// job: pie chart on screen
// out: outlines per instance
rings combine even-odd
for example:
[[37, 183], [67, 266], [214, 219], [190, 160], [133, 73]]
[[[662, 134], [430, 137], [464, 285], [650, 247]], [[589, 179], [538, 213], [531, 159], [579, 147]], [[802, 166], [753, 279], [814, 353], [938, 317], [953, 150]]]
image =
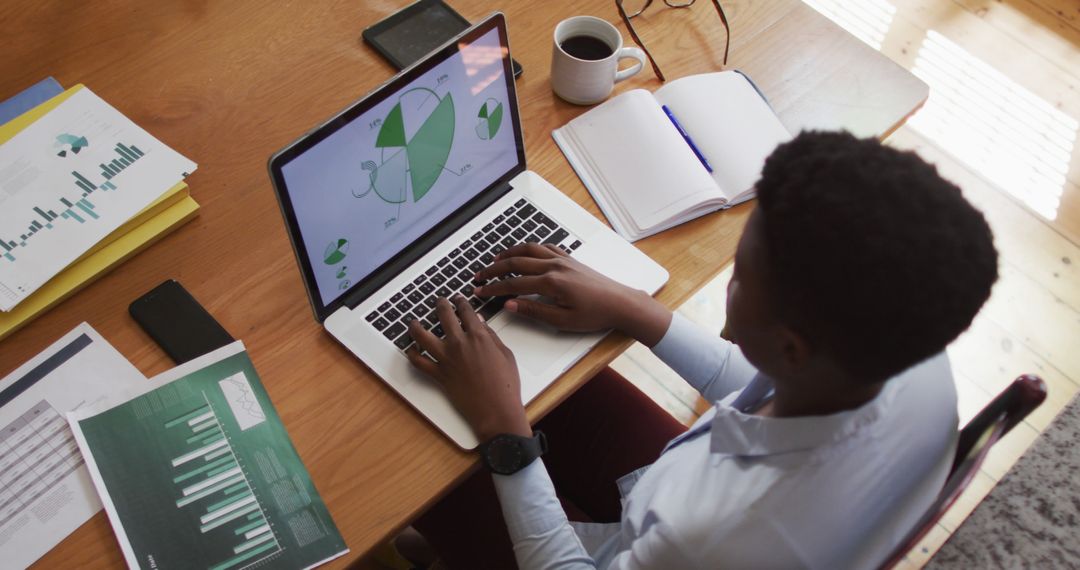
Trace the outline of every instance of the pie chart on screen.
[[361, 166], [368, 173], [370, 185], [366, 191], [355, 196], [361, 197], [372, 191], [385, 202], [399, 204], [405, 202], [410, 194], [413, 202], [418, 202], [428, 193], [438, 180], [443, 171], [452, 148], [455, 125], [455, 112], [453, 98], [449, 93], [441, 97], [432, 89], [416, 88], [405, 92], [383, 119], [374, 146], [381, 151], [380, 162], [366, 161]]
[[349, 242], [343, 238], [331, 242], [325, 249], [323, 258], [326, 265], [333, 265], [338, 263], [346, 257], [349, 246]]
[[500, 128], [503, 115], [503, 107], [502, 103], [492, 98], [488, 98], [481, 107], [478, 113], [475, 130], [478, 137], [483, 140], [489, 140], [495, 137]]

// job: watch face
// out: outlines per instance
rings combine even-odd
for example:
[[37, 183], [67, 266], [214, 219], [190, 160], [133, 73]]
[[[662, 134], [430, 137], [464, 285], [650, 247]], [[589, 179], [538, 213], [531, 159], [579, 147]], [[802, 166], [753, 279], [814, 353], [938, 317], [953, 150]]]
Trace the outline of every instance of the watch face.
[[520, 441], [511, 437], [500, 436], [493, 439], [488, 445], [486, 454], [490, 468], [497, 473], [504, 474], [511, 474], [517, 471], [525, 459], [525, 454]]

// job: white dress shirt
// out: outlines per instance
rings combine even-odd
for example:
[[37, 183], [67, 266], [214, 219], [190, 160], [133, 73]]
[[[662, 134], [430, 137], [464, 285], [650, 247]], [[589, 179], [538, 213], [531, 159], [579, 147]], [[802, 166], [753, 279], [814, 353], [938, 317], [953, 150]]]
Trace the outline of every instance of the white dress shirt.
[[541, 459], [512, 476], [492, 475], [521, 570], [565, 568], [670, 569], [691, 568], [873, 568], [882, 562], [930, 505], [942, 487], [955, 450], [957, 431], [956, 393], [944, 352], [890, 379], [878, 396], [860, 408], [826, 416], [777, 418], [748, 415], [772, 395], [772, 381], [749, 364], [737, 346], [708, 333], [676, 314], [668, 331], [652, 351], [715, 404], [686, 433], [674, 439], [654, 463], [619, 480], [623, 509], [620, 523], [569, 523]]

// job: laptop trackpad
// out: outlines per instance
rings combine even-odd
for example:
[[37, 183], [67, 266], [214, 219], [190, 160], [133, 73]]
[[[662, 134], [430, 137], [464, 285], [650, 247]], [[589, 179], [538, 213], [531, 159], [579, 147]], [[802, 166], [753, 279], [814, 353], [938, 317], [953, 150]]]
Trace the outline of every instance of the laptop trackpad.
[[560, 333], [551, 328], [524, 317], [507, 314], [499, 314], [490, 325], [505, 345], [511, 349], [519, 367], [534, 375], [539, 375], [562, 359], [563, 355], [574, 346], [580, 335], [571, 333]]

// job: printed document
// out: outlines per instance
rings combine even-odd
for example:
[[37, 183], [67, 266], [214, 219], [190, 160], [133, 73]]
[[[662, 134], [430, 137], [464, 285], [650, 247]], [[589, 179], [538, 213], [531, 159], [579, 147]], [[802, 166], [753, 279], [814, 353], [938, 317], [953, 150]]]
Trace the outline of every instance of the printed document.
[[64, 416], [70, 411], [119, 401], [117, 394], [140, 388], [146, 384], [146, 378], [85, 322], [0, 382], [0, 560], [5, 568], [23, 568], [33, 563], [100, 510], [102, 506]]
[[194, 171], [197, 165], [159, 141], [86, 88], [74, 88], [77, 92], [44, 116], [0, 146], [0, 310], [8, 311], [104, 238]]
[[129, 567], [145, 569], [185, 567], [219, 570], [308, 568], [348, 552], [345, 544], [261, 383], [242, 343], [238, 341], [180, 366], [149, 381], [144, 392], [117, 406], [81, 410], [68, 416]]

